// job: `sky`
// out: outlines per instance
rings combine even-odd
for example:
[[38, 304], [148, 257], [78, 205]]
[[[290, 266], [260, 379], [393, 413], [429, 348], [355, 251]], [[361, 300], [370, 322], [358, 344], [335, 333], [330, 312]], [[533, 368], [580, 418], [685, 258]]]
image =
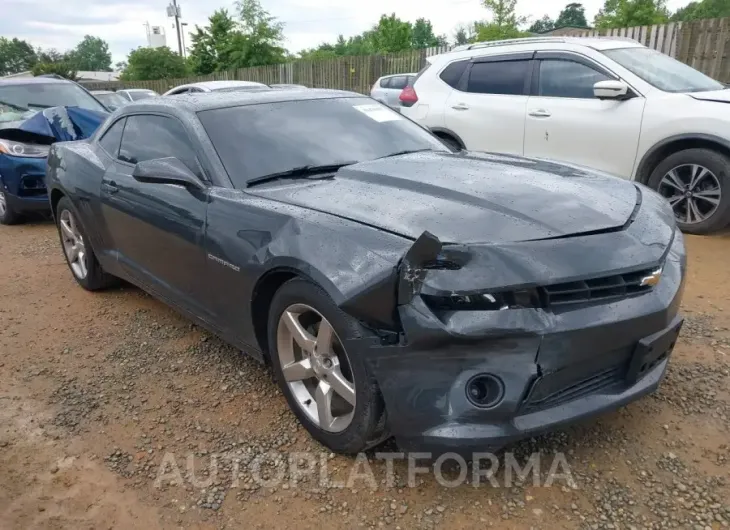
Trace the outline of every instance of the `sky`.
[[[164, 26], [168, 45], [176, 51], [177, 43], [172, 20], [166, 17], [166, 7], [172, 0], [2, 0], [3, 7], [0, 19], [0, 36], [27, 40], [37, 47], [54, 48], [62, 52], [72, 48], [87, 34], [101, 37], [109, 43], [114, 63], [125, 59], [130, 50], [146, 44], [145, 24]], [[382, 13], [394, 13], [402, 19], [412, 21], [422, 17], [431, 20], [436, 34], [446, 34], [451, 40], [458, 24], [488, 18], [488, 14], [479, 0], [261, 0], [263, 7], [284, 23], [285, 47], [294, 53], [306, 48], [314, 47], [323, 42], [333, 42], [339, 34], [349, 36], [361, 33], [376, 23]], [[185, 31], [192, 31], [196, 24], [204, 26], [215, 9], [226, 8], [232, 11], [234, 2], [225, 0], [180, 0], [184, 22], [189, 23]], [[518, 0], [518, 14], [535, 20], [547, 14], [556, 19], [561, 9], [572, 0]], [[583, 0], [589, 24], [605, 0]], [[673, 11], [686, 4], [690, 0], [668, 0], [668, 7]], [[189, 44], [189, 34], [184, 38]]]

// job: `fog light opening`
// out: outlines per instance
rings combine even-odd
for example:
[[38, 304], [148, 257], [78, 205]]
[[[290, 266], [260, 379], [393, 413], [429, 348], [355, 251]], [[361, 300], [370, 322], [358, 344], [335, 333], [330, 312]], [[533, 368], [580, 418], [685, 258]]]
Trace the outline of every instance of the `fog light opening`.
[[491, 374], [480, 374], [471, 378], [466, 385], [466, 394], [469, 401], [474, 405], [481, 408], [491, 408], [499, 404], [502, 400], [504, 393], [504, 387], [502, 381], [498, 377]]

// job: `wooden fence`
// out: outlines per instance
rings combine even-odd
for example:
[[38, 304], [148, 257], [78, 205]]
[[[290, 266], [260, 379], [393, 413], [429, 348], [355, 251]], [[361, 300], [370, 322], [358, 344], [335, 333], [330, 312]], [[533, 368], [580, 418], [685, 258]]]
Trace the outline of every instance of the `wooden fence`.
[[[91, 89], [148, 88], [161, 93], [181, 84], [214, 80], [250, 80], [268, 84], [293, 83], [315, 88], [328, 88], [368, 93], [377, 79], [384, 75], [417, 72], [424, 66], [426, 57], [449, 51], [450, 47], [438, 47], [395, 54], [345, 57], [320, 61], [308, 61], [302, 60], [285, 64], [262, 66], [222, 72], [207, 76], [149, 81], [121, 82], [87, 82], [83, 84]], [[611, 36], [633, 39], [649, 47], [673, 57], [722, 82], [730, 83], [730, 18], [723, 18], [659, 25], [584, 31], [579, 37]]]
[[301, 60], [284, 64], [271, 65], [219, 72], [213, 75], [150, 81], [82, 82], [88, 89], [148, 88], [161, 93], [181, 84], [215, 80], [241, 80], [254, 81], [269, 84], [289, 83], [300, 84], [313, 88], [325, 88], [345, 90], [363, 93], [369, 93], [376, 80], [383, 75], [417, 72], [424, 66], [426, 57], [449, 51], [450, 47], [437, 47], [386, 55], [356, 56], [317, 61]]
[[642, 44], [666, 54], [724, 83], [730, 82], [730, 18], [708, 19], [682, 23], [671, 23], [660, 25], [586, 31], [578, 36], [584, 37], [605, 36], [623, 37], [634, 39]]

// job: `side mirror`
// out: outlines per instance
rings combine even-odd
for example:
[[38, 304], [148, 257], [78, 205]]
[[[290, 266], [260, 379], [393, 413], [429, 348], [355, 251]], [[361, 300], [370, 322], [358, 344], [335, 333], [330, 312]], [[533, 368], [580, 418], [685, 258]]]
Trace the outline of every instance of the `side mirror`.
[[174, 157], [158, 158], [137, 163], [131, 176], [138, 181], [147, 183], [170, 184], [182, 185], [188, 187], [193, 187], [197, 189], [202, 189], [205, 187], [198, 177], [193, 174], [187, 166], [178, 159]]
[[609, 99], [622, 100], [629, 99], [634, 96], [628, 85], [622, 81], [610, 80], [597, 82], [594, 86], [594, 94], [597, 99]]

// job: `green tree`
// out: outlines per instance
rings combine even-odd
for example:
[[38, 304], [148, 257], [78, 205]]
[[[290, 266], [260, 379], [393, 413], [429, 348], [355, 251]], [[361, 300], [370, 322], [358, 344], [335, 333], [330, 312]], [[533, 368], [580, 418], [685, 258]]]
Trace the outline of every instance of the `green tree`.
[[86, 35], [83, 39], [74, 49], [67, 53], [66, 60], [73, 64], [77, 70], [88, 71], [112, 71], [111, 65], [112, 59], [107, 42], [100, 38], [89, 35]]
[[473, 24], [466, 25], [460, 24], [457, 28], [454, 34], [454, 43], [458, 46], [467, 44], [474, 41], [476, 37], [476, 28], [479, 23], [471, 23]]
[[694, 0], [684, 7], [679, 9], [672, 17], [672, 21], [687, 21], [711, 18], [720, 18], [730, 16], [730, 0], [702, 0], [698, 2]]
[[36, 76], [47, 74], [55, 74], [70, 80], [76, 80], [77, 71], [73, 63], [63, 60], [59, 61], [51, 62], [40, 62], [33, 66], [32, 71], [33, 75]]
[[53, 48], [48, 49], [44, 50], [38, 47], [36, 54], [38, 58], [38, 63], [58, 63], [63, 61], [66, 59], [66, 55]]
[[484, 7], [492, 13], [493, 19], [491, 24], [501, 28], [516, 28], [523, 20], [519, 19], [516, 14], [516, 6], [517, 0], [482, 0]]
[[18, 73], [30, 70], [38, 61], [36, 52], [30, 44], [26, 41], [15, 38], [11, 40], [0, 36], [0, 76]]
[[555, 23], [555, 27], [564, 27], [568, 26], [573, 27], [588, 27], [588, 25], [585, 14], [585, 7], [580, 3], [570, 3], [562, 10]]
[[237, 32], [237, 23], [224, 8], [214, 12], [209, 18], [209, 24], [204, 28], [197, 27], [191, 38], [191, 45], [189, 55], [189, 63], [192, 72], [198, 75], [206, 75], [216, 71], [228, 69], [230, 65], [231, 48], [233, 35]]
[[382, 15], [378, 23], [373, 29], [370, 35], [375, 50], [379, 53], [392, 53], [407, 50], [411, 48], [413, 28], [409, 22], [400, 20], [394, 13], [388, 16]]
[[130, 52], [127, 61], [127, 66], [120, 76], [121, 80], [153, 80], [169, 78], [178, 78], [183, 77], [187, 74], [186, 63], [182, 57], [165, 46], [157, 48], [140, 47]]
[[598, 28], [604, 29], [659, 24], [668, 21], [668, 11], [666, 7], [666, 0], [606, 0], [604, 6], [595, 17], [594, 25]]
[[549, 31], [555, 28], [556, 24], [550, 17], [549, 15], [545, 15], [540, 19], [536, 20], [529, 28], [528, 31], [531, 33], [541, 33]]
[[531, 35], [527, 32], [521, 31], [518, 27], [509, 25], [501, 26], [494, 23], [476, 23], [476, 41], [479, 42], [520, 38]]
[[235, 3], [240, 19], [240, 32], [232, 36], [232, 49], [231, 58], [236, 68], [280, 63], [284, 62], [286, 51], [281, 45], [283, 41], [283, 31], [284, 25], [263, 8], [259, 0], [239, 0]]
[[413, 25], [411, 37], [411, 46], [416, 49], [428, 48], [441, 45], [440, 44], [439, 38], [434, 34], [432, 25], [430, 21], [419, 17]]

